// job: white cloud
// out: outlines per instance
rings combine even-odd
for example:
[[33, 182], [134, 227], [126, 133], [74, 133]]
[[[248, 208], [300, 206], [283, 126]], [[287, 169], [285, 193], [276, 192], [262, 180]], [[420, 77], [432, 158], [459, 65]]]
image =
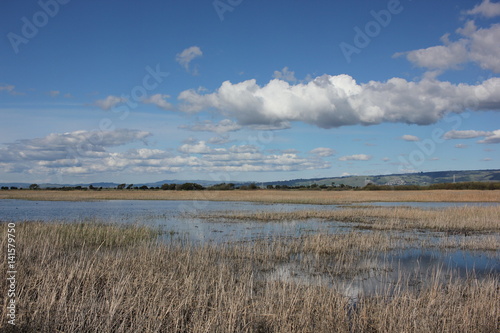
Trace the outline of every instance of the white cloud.
[[500, 4], [499, 2], [493, 3], [489, 0], [483, 0], [482, 4], [477, 5], [472, 9], [465, 12], [466, 14], [471, 15], [481, 15], [485, 17], [490, 18], [497, 16], [500, 16]]
[[218, 145], [222, 145], [230, 142], [229, 136], [227, 135], [223, 135], [225, 136], [219, 136], [210, 138], [207, 142], [211, 144]]
[[500, 38], [500, 24], [494, 24], [487, 28], [478, 29], [473, 21], [468, 21], [463, 28], [457, 29], [457, 33], [461, 34], [464, 37], [452, 43], [449, 39], [449, 34], [445, 34], [442, 38], [443, 45], [434, 46], [423, 49], [413, 50], [414, 51], [395, 53], [395, 57], [405, 55], [408, 60], [417, 66], [432, 69], [438, 69], [443, 70], [453, 68], [457, 69], [459, 65], [469, 62], [474, 62], [483, 69], [490, 70], [500, 74], [500, 59], [498, 55], [500, 52], [500, 43], [497, 42]]
[[491, 134], [491, 132], [484, 131], [468, 130], [464, 130], [460, 131], [456, 130], [453, 130], [446, 132], [443, 137], [445, 139], [467, 139], [481, 137], [486, 136]]
[[123, 97], [119, 97], [111, 95], [109, 95], [105, 99], [94, 101], [94, 105], [104, 110], [109, 110], [114, 107], [127, 101], [127, 99]]
[[471, 60], [479, 65], [483, 69], [490, 70], [496, 73], [500, 73], [500, 57], [498, 56], [500, 53], [500, 43], [498, 42], [500, 39], [500, 24], [495, 24], [489, 29], [480, 29], [473, 32], [468, 36], [471, 41], [469, 56]]
[[10, 85], [2, 85], [4, 86], [0, 86], [0, 91], [5, 91], [9, 92], [9, 93], [14, 91], [15, 87], [16, 86]]
[[[406, 54], [408, 60], [420, 67], [423, 67], [431, 69], [444, 69], [455, 68], [459, 65], [467, 61], [468, 57], [466, 46], [466, 40], [459, 40], [459, 41], [447, 44], [448, 45], [433, 46], [425, 49], [421, 49], [404, 53], [396, 53], [395, 57]], [[446, 38], [446, 34], [442, 39]]]
[[445, 133], [443, 138], [448, 139], [469, 139], [473, 138], [484, 137], [484, 139], [476, 142], [483, 144], [493, 144], [500, 143], [500, 129], [491, 132], [489, 131], [485, 131], [467, 130], [459, 131], [453, 130]]
[[188, 71], [189, 71], [189, 66], [191, 61], [196, 58], [202, 56], [203, 54], [201, 50], [198, 46], [192, 46], [184, 50], [176, 56], [176, 61]]
[[193, 131], [204, 131], [220, 133], [224, 133], [229, 132], [236, 131], [243, 128], [235, 122], [229, 119], [224, 119], [216, 123], [212, 122], [211, 120], [207, 120], [190, 125], [184, 125], [179, 127]]
[[420, 141], [420, 138], [416, 137], [418, 136], [408, 135], [404, 135], [400, 138], [403, 140], [408, 141]]
[[156, 94], [142, 100], [143, 103], [148, 104], [153, 104], [164, 110], [171, 110], [173, 109], [173, 105], [165, 100], [170, 97], [169, 95], [157, 94]]
[[362, 154], [355, 154], [357, 155], [343, 156], [338, 159], [341, 161], [354, 161], [352, 160], [359, 161], [366, 161], [371, 159], [372, 157], [373, 156]]
[[52, 133], [45, 137], [26, 140], [19, 140], [12, 143], [4, 144], [4, 147], [0, 147], [0, 159], [10, 166], [6, 169], [10, 172], [26, 172], [42, 174], [60, 173], [62, 169], [65, 173], [90, 172], [98, 172], [114, 156], [107, 149], [137, 141], [141, 141], [145, 143], [145, 139], [151, 135], [149, 132], [123, 129], [113, 131], [77, 131], [65, 133]]
[[0, 147], [0, 157], [2, 169], [7, 172], [43, 175], [61, 175], [68, 174], [77, 176], [100, 173], [134, 173], [197, 172], [207, 173], [216, 172], [275, 171], [294, 171], [318, 169], [331, 167], [330, 163], [322, 160], [321, 156], [301, 156], [297, 153], [277, 150], [272, 152], [265, 151], [261, 148], [253, 145], [234, 145], [228, 148], [212, 147], [208, 142], [191, 140], [178, 147], [178, 151], [146, 148], [138, 148], [126, 150], [122, 148], [113, 151], [114, 147], [123, 146], [136, 141], [143, 141], [152, 134], [146, 132], [122, 129], [108, 132], [98, 132], [78, 131], [67, 133], [53, 133], [42, 138], [27, 140], [20, 140]]
[[284, 67], [281, 71], [274, 71], [273, 78], [278, 79], [280, 79], [289, 82], [296, 82], [298, 81], [295, 76], [295, 72], [289, 70], [288, 67]]
[[311, 154], [321, 157], [326, 157], [333, 156], [336, 152], [336, 151], [330, 148], [323, 147], [319, 147], [310, 151]]
[[13, 85], [12, 85], [5, 84], [0, 86], [0, 92], [5, 91], [11, 95], [24, 95], [24, 93], [19, 92], [15, 90], [15, 86]]
[[61, 92], [56, 90], [51, 90], [53, 91], [49, 91], [49, 93], [48, 93], [51, 97], [55, 97], [59, 96]]
[[468, 147], [466, 144], [457, 144], [456, 143], [455, 148], [461, 149], [464, 149]]
[[496, 144], [500, 143], [500, 129], [492, 132], [487, 135], [486, 135], [485, 139], [478, 141], [478, 143], [487, 144]]
[[234, 84], [226, 80], [214, 93], [200, 94], [193, 90], [187, 90], [180, 93], [178, 98], [185, 103], [179, 108], [185, 112], [197, 112], [208, 109], [215, 109], [225, 116], [236, 118], [241, 125], [274, 125], [297, 121], [313, 124], [319, 127], [328, 128], [359, 124], [368, 125], [391, 122], [425, 125], [434, 123], [450, 112], [461, 113], [468, 109], [475, 110], [500, 110], [500, 78], [492, 78], [477, 85], [460, 84], [456, 85], [431, 78], [425, 78], [417, 82], [410, 82], [400, 78], [393, 78], [385, 82], [372, 81], [359, 85], [350, 75], [323, 75], [309, 82], [292, 85], [282, 80], [274, 79], [264, 86], [259, 86], [254, 79]]
[[188, 143], [184, 144], [180, 147], [178, 149], [180, 152], [188, 154], [207, 154], [212, 153], [215, 151], [213, 149], [208, 146], [207, 145], [205, 141], [198, 141], [200, 142], [192, 143]]

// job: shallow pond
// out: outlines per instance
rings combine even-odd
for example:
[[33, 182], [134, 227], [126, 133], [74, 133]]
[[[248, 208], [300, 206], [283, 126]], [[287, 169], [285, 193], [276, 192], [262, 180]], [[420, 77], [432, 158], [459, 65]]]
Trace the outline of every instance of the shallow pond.
[[[316, 232], [335, 233], [352, 231], [355, 224], [314, 219], [282, 222], [234, 221], [223, 219], [203, 219], [195, 217], [197, 213], [228, 211], [253, 212], [257, 211], [286, 212], [301, 210], [324, 210], [339, 209], [345, 205], [268, 204], [244, 202], [184, 201], [140, 200], [116, 200], [87, 202], [53, 201], [0, 200], [0, 221], [17, 221], [30, 220], [75, 222], [94, 219], [122, 223], [139, 223], [159, 227], [164, 233], [160, 236], [165, 242], [174, 239], [181, 239], [194, 243], [240, 241], [246, 242], [258, 239], [278, 237], [298, 237]], [[329, 285], [334, 284], [348, 296], [355, 298], [362, 294], [371, 294], [382, 287], [393, 284], [402, 272], [409, 272], [418, 275], [431, 270], [454, 271], [461, 277], [473, 270], [479, 276], [490, 274], [500, 275], [500, 249], [492, 253], [465, 251], [444, 251], [412, 248], [404, 250], [391, 251], [381, 256], [376, 256], [362, 264], [369, 268], [367, 272], [346, 279], [338, 278], [333, 280], [305, 272], [292, 261], [276, 265], [275, 269], [266, 273], [266, 279], [302, 282], [308, 284], [327, 281]], [[472, 205], [498, 205], [498, 203], [427, 203], [391, 202], [389, 203], [367, 203], [367, 205], [388, 206], [407, 206], [427, 208], [439, 208]], [[417, 236], [413, 234], [410, 236], [429, 239], [439, 236], [435, 233], [426, 232]]]

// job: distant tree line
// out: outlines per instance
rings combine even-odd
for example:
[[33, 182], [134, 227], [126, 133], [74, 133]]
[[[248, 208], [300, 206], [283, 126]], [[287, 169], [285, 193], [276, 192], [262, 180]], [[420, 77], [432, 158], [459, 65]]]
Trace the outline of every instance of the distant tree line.
[[[145, 185], [137, 186], [133, 184], [120, 184], [114, 189], [119, 190], [158, 190], [181, 191], [218, 190], [255, 190], [259, 189], [278, 190], [319, 190], [336, 191], [355, 190], [372, 191], [403, 190], [407, 191], [422, 190], [500, 190], [500, 182], [472, 182], [444, 183], [432, 184], [423, 186], [419, 185], [378, 185], [371, 183], [363, 187], [356, 187], [343, 184], [320, 185], [316, 184], [295, 186], [283, 185], [268, 185], [265, 187], [259, 187], [256, 183], [252, 183], [238, 186], [233, 183], [222, 183], [209, 186], [206, 187], [196, 183], [189, 183], [178, 184], [172, 183], [154, 187], [149, 187]], [[79, 190], [93, 190], [98, 191], [103, 190], [103, 187], [97, 187], [92, 185], [87, 186], [80, 186], [48, 187], [44, 190], [60, 190], [64, 191]], [[15, 190], [22, 189], [15, 186], [2, 186], [0, 190]], [[37, 184], [31, 184], [28, 190], [39, 190], [42, 188]]]

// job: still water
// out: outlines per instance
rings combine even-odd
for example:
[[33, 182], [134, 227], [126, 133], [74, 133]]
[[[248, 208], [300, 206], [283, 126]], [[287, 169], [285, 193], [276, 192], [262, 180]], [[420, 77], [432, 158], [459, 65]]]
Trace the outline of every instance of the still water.
[[[257, 211], [286, 212], [301, 210], [326, 210], [339, 209], [345, 206], [327, 205], [280, 204], [268, 204], [244, 202], [186, 201], [140, 200], [116, 200], [87, 202], [55, 201], [0, 200], [0, 221], [63, 221], [69, 223], [85, 220], [94, 220], [128, 224], [138, 223], [160, 228], [164, 233], [160, 236], [165, 242], [173, 238], [185, 240], [194, 243], [239, 241], [248, 242], [258, 239], [280, 237], [298, 237], [316, 232], [336, 233], [353, 231], [353, 224], [334, 221], [326, 221], [314, 219], [281, 222], [235, 221], [220, 219], [203, 219], [195, 217], [197, 213], [228, 211], [253, 212]], [[334, 283], [342, 289], [346, 295], [355, 298], [360, 294], [370, 294], [385, 284], [391, 284], [396, 281], [401, 272], [411, 272], [418, 275], [433, 270], [453, 271], [461, 277], [472, 271], [479, 276], [491, 274], [500, 276], [500, 246], [497, 251], [489, 252], [452, 250], [444, 251], [422, 248], [393, 251], [371, 259], [366, 265], [374, 268], [373, 270], [345, 280], [336, 279]], [[276, 266], [271, 272], [266, 273], [266, 279], [290, 281], [311, 284], [318, 278], [303, 271], [301, 267], [291, 261]], [[425, 203], [391, 202], [389, 203], [369, 203], [369, 205], [388, 206], [408, 206], [426, 208], [440, 208], [470, 205], [498, 205], [498, 203]], [[434, 238], [435, 234], [428, 232], [423, 237]]]
[[[257, 212], [255, 211], [286, 212], [301, 210], [325, 210], [340, 209], [335, 205], [271, 204], [244, 202], [187, 201], [153, 200], [116, 200], [94, 201], [36, 201], [4, 199], [0, 201], [0, 221], [25, 221], [29, 220], [77, 222], [84, 220], [95, 220], [119, 223], [139, 223], [161, 228], [168, 235], [179, 235], [187, 240], [195, 242], [219, 241], [245, 241], [264, 237], [299, 236], [320, 231], [333, 233], [345, 231], [354, 225], [333, 221], [326, 222], [314, 219], [282, 222], [266, 222], [248, 221], [230, 222], [224, 219], [212, 220], [196, 218], [197, 213], [224, 211]], [[402, 205], [425, 208], [435, 208], [454, 207], [468, 205], [498, 205], [498, 203], [455, 203], [395, 202], [383, 203], [369, 203], [369, 205], [398, 206]]]

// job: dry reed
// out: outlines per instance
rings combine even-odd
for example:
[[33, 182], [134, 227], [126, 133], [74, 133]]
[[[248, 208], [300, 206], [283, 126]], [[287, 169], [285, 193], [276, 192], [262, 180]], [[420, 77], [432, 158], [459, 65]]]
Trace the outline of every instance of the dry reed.
[[70, 191], [24, 190], [0, 191], [0, 199], [46, 200], [53, 201], [80, 201], [103, 200], [193, 200], [224, 201], [238, 201], [307, 204], [338, 204], [356, 202], [500, 202], [500, 191], [462, 190], [388, 191], [341, 191], [263, 190], [245, 191], [241, 190], [225, 191], [173, 191], [151, 190], [145, 191], [135, 190]]
[[485, 207], [473, 206], [455, 207], [440, 209], [428, 209], [399, 206], [397, 207], [367, 207], [345, 208], [333, 210], [303, 210], [288, 212], [272, 212], [268, 211], [256, 212], [249, 212], [231, 211], [208, 213], [197, 216], [210, 219], [246, 220], [259, 221], [279, 221], [302, 220], [314, 218], [329, 221], [355, 222], [366, 228], [385, 230], [390, 229], [396, 230], [415, 229], [424, 229], [436, 231], [457, 232], [479, 232], [500, 231], [500, 206], [489, 206]]
[[[295, 245], [288, 249], [283, 239], [253, 244], [207, 244], [200, 246], [179, 243], [157, 244], [149, 239], [155, 232], [143, 233], [141, 227], [116, 228], [108, 225], [74, 226], [37, 223], [17, 223], [16, 239], [19, 252], [18, 273], [18, 314], [16, 332], [282, 332], [494, 332], [499, 330], [500, 305], [498, 301], [500, 294], [498, 277], [491, 277], [480, 280], [450, 280], [445, 283], [438, 277], [420, 288], [408, 288], [403, 279], [390, 293], [385, 292], [373, 297], [361, 297], [355, 305], [335, 288], [290, 282], [263, 279], [260, 273], [268, 264], [286, 260], [292, 252], [306, 250], [312, 254], [325, 256], [349, 253], [370, 253], [369, 246], [354, 247], [347, 241], [341, 245], [329, 244], [342, 241], [325, 235], [292, 241]], [[119, 240], [122, 233], [134, 234], [136, 230], [140, 237], [129, 237], [110, 246], [102, 246], [101, 236], [91, 236], [94, 233]], [[3, 291], [0, 295], [2, 304], [0, 330], [7, 332], [5, 295]], [[391, 245], [385, 236], [379, 234], [373, 242], [383, 248]], [[6, 228], [2, 228], [0, 247], [6, 248]], [[0, 290], [6, 290], [6, 281], [2, 278]], [[5, 267], [5, 256], [1, 256], [0, 264]], [[347, 238], [361, 237], [356, 233], [351, 233]], [[90, 232], [82, 238], [82, 229]]]

